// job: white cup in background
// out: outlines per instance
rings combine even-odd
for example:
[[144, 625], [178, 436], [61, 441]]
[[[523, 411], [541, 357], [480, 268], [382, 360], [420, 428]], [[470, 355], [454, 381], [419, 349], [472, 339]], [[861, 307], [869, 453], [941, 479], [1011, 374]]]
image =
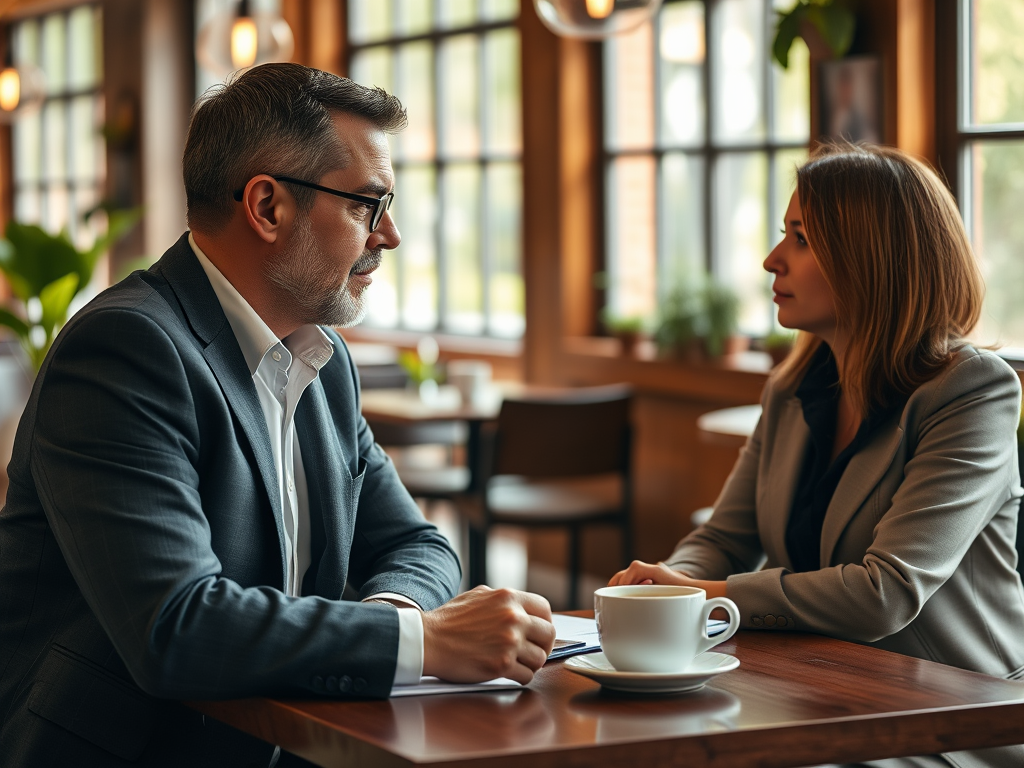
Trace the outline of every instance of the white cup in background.
[[446, 375], [448, 383], [456, 387], [460, 394], [463, 403], [468, 404], [479, 403], [486, 392], [492, 378], [492, 368], [489, 362], [477, 360], [460, 360], [450, 360], [446, 367]]
[[[730, 638], [738, 628], [740, 621], [737, 605], [727, 598], [706, 599], [706, 591], [693, 587], [662, 585], [626, 585], [601, 588], [595, 592], [595, 613], [602, 650], [609, 663], [620, 672], [673, 673], [686, 671], [695, 657]], [[729, 625], [725, 631], [710, 638], [707, 633], [707, 620], [714, 608], [723, 608], [729, 615]]]

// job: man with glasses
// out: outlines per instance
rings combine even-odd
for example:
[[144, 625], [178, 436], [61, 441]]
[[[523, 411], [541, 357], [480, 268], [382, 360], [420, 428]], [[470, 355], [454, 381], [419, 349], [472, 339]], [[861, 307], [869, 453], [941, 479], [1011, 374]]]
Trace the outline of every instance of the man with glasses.
[[[7, 505], [0, 515], [0, 751], [11, 766], [146, 766], [267, 765], [297, 760], [183, 707], [175, 701], [259, 696], [387, 697], [395, 684], [418, 681], [421, 673], [463, 682], [506, 676], [528, 683], [555, 640], [548, 604], [536, 595], [483, 588], [456, 597], [460, 567], [447, 542], [422, 517], [359, 413], [357, 375], [342, 339], [329, 327], [358, 323], [371, 274], [401, 239], [389, 210], [395, 192], [386, 135], [404, 128], [405, 114], [397, 98], [297, 64], [254, 68], [203, 98], [193, 113], [183, 163], [190, 230], [147, 272], [137, 272], [96, 299], [67, 325], [44, 364], [18, 433]], [[347, 584], [359, 601], [341, 600]]]

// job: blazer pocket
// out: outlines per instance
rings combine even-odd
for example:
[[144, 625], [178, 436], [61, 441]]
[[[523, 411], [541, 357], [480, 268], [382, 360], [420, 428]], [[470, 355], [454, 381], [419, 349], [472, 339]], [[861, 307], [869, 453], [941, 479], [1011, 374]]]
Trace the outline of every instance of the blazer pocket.
[[349, 487], [349, 509], [353, 511], [357, 510], [361, 490], [367, 467], [367, 463], [361, 456], [358, 460], [357, 473], [351, 480]]
[[135, 760], [141, 755], [153, 732], [159, 708], [159, 703], [128, 684], [59, 645], [53, 645], [43, 663], [28, 698], [28, 709], [79, 737], [125, 760]]

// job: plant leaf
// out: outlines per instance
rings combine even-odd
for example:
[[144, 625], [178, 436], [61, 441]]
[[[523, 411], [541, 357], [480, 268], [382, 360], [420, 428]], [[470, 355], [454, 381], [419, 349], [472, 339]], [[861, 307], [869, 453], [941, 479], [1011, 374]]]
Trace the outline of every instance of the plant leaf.
[[102, 210], [107, 214], [107, 228], [105, 233], [97, 238], [92, 247], [85, 255], [91, 269], [102, 255], [115, 243], [125, 236], [143, 215], [143, 207], [138, 207], [127, 209], [116, 208], [109, 204], [101, 204], [87, 213], [85, 217], [87, 221], [92, 215]]
[[788, 69], [788, 60], [789, 52], [793, 43], [799, 34], [800, 22], [807, 10], [806, 6], [801, 3], [797, 3], [792, 10], [787, 13], [779, 13], [776, 30], [776, 35], [773, 42], [772, 50], [774, 58], [784, 69]]
[[42, 316], [40, 324], [46, 332], [48, 337], [52, 336], [55, 327], [62, 325], [66, 320], [68, 308], [77, 291], [79, 283], [79, 276], [75, 272], [64, 276], [44, 287], [40, 293], [39, 297], [42, 308]]
[[6, 237], [11, 247], [0, 252], [0, 266], [11, 281], [12, 288], [23, 301], [39, 295], [46, 286], [71, 273], [81, 275], [84, 267], [82, 256], [65, 237], [52, 235], [35, 225], [22, 224], [12, 220], [7, 224]]
[[0, 326], [4, 326], [9, 328], [15, 332], [20, 339], [27, 339], [29, 335], [29, 327], [27, 323], [6, 309], [0, 307]]
[[833, 4], [828, 5], [816, 5], [807, 9], [806, 19], [818, 29], [824, 41], [835, 57], [839, 58], [846, 54], [852, 44], [856, 23], [856, 18], [851, 10]]

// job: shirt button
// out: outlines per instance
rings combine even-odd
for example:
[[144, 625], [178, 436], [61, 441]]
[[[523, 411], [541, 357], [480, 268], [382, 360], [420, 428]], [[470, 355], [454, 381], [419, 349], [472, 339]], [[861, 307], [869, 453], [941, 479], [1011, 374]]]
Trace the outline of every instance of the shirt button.
[[780, 628], [787, 626], [788, 622], [786, 617], [777, 617], [777, 621], [776, 626]]
[[326, 688], [328, 692], [334, 693], [338, 692], [339, 686], [337, 677], [332, 675], [326, 679]]
[[769, 614], [764, 617], [764, 625], [768, 627], [772, 627], [776, 625], [776, 616]]
[[275, 362], [279, 362], [282, 358], [282, 356], [280, 352], [276, 350], [272, 352], [272, 357]]
[[290, 491], [294, 491], [295, 489], [294, 483], [293, 480], [289, 479], [288, 482], [288, 490]]
[[344, 675], [340, 678], [339, 685], [339, 690], [343, 693], [347, 693], [351, 691], [353, 684], [352, 680], [348, 675]]

